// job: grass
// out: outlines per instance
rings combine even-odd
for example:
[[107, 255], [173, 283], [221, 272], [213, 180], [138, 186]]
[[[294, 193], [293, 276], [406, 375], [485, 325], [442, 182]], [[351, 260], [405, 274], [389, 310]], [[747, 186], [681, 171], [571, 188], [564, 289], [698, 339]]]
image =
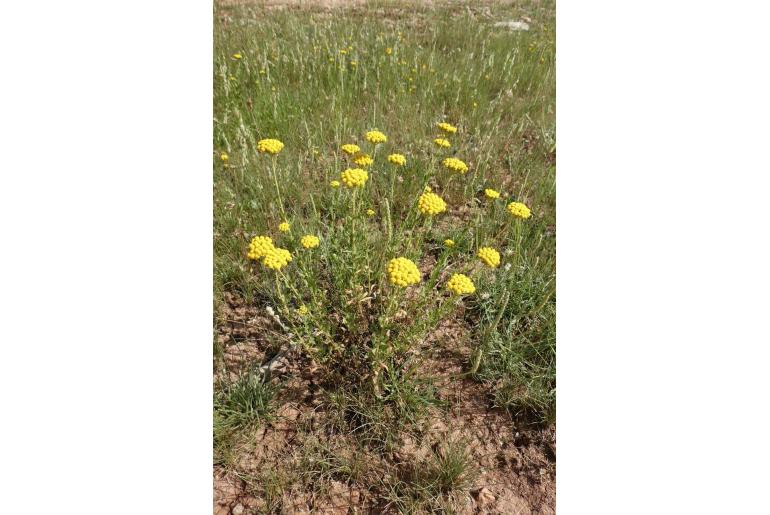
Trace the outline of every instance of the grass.
[[[269, 328], [319, 366], [330, 430], [349, 436], [383, 457], [432, 410], [442, 405], [430, 377], [422, 375], [420, 347], [444, 320], [458, 319], [471, 335], [467, 373], [487, 386], [490, 400], [518, 416], [550, 423], [555, 414], [555, 101], [553, 2], [441, 4], [435, 7], [386, 1], [331, 12], [315, 8], [273, 10], [247, 6], [215, 6], [214, 56], [214, 295], [218, 310], [227, 292], [258, 308], [275, 310], [281, 326]], [[454, 446], [434, 455], [418, 474], [405, 476], [378, 491], [402, 509], [439, 505], [447, 492], [463, 489], [470, 464]], [[276, 393], [266, 384], [247, 379], [218, 389], [215, 405], [215, 435], [228, 435], [269, 419]], [[352, 142], [374, 158], [366, 184], [357, 190], [330, 187], [344, 169], [357, 167], [339, 147]], [[246, 256], [252, 237], [265, 234], [291, 253], [293, 261], [277, 272]], [[388, 281], [387, 263], [396, 256], [410, 259], [420, 268], [421, 283], [403, 289]], [[305, 480], [321, 484], [349, 465], [311, 457], [325, 454], [315, 447], [304, 462]], [[432, 217], [422, 216], [416, 202], [427, 186], [447, 202], [448, 211]], [[445, 284], [454, 272], [471, 277], [476, 293], [464, 296], [451, 295]], [[532, 31], [514, 32], [492, 26], [493, 22], [524, 17], [532, 18]], [[489, 269], [475, 257], [478, 249], [487, 245], [500, 251], [501, 266]], [[257, 152], [258, 140], [277, 138], [286, 145], [275, 157]], [[515, 219], [505, 208], [511, 201], [523, 202], [533, 210], [530, 219]], [[440, 164], [450, 155], [465, 161], [470, 171], [454, 175]], [[363, 135], [374, 128], [386, 133], [388, 141], [375, 147]], [[300, 242], [303, 235], [319, 236], [319, 247], [305, 250]], [[406, 165], [398, 168], [384, 158], [393, 152], [406, 155]], [[456, 134], [443, 134], [436, 125], [444, 120], [459, 128]], [[439, 136], [451, 140], [451, 147], [443, 150], [432, 141]], [[485, 198], [485, 187], [501, 192], [499, 200]], [[214, 360], [223, 361], [224, 348], [217, 343]], [[281, 221], [291, 224], [288, 233], [277, 230]]]
[[398, 474], [386, 476], [383, 482], [383, 499], [386, 500], [385, 508], [393, 507], [402, 513], [417, 513], [443, 511], [454, 511], [450, 509], [462, 496], [467, 494], [476, 474], [471, 458], [462, 441], [450, 441], [433, 447], [430, 456], [417, 463], [403, 465]]
[[225, 462], [229, 461], [233, 440], [234, 432], [255, 427], [272, 419], [275, 406], [274, 402], [278, 391], [277, 387], [266, 380], [265, 376], [257, 372], [250, 371], [240, 375], [234, 382], [223, 382], [215, 392], [214, 401], [214, 440], [215, 448], [218, 452], [218, 460]]

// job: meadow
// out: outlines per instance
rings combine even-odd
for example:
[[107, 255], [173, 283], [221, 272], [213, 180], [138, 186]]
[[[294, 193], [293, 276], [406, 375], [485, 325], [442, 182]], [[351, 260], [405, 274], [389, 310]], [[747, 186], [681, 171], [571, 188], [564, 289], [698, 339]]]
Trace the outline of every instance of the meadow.
[[[553, 512], [554, 504], [555, 450], [555, 22], [553, 2], [447, 3], [372, 2], [333, 8], [312, 4], [297, 6], [214, 5], [213, 189], [214, 201], [214, 480], [216, 513], [303, 513]], [[530, 30], [514, 31], [495, 22], [524, 19]]]

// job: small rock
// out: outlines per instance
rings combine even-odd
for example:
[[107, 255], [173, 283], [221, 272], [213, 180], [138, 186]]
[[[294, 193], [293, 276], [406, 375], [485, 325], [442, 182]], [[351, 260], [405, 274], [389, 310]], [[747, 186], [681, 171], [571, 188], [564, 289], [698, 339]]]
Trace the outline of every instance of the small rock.
[[244, 509], [243, 505], [239, 503], [239, 504], [232, 508], [232, 515], [242, 515], [244, 511]]
[[478, 506], [482, 507], [486, 506], [494, 502], [496, 498], [488, 488], [483, 487], [475, 493]]
[[526, 21], [522, 21], [508, 20], [510, 21], [497, 22], [493, 25], [496, 27], [505, 27], [512, 31], [529, 31], [529, 25]]

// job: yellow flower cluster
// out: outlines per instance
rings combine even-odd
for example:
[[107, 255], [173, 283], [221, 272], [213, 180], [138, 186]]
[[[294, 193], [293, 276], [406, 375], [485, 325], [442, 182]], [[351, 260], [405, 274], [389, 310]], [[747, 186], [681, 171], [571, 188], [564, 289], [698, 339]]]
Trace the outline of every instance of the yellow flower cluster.
[[392, 154], [388, 156], [388, 161], [393, 164], [400, 166], [404, 166], [406, 163], [406, 159], [404, 155], [400, 154]]
[[458, 295], [471, 294], [475, 292], [476, 288], [471, 279], [467, 276], [463, 274], [455, 273], [451, 277], [447, 284], [447, 289]]
[[438, 128], [447, 133], [452, 134], [456, 133], [457, 131], [457, 127], [451, 125], [451, 124], [444, 122], [438, 124]]
[[278, 154], [283, 148], [284, 144], [280, 140], [274, 139], [263, 139], [258, 142], [257, 148], [259, 152], [264, 153], [268, 153], [274, 155]]
[[229, 159], [229, 158], [228, 154], [223, 152], [223, 153], [220, 154], [220, 158], [223, 162], [227, 162]]
[[288, 250], [281, 248], [272, 248], [264, 257], [263, 262], [266, 267], [275, 270], [279, 270], [288, 264], [292, 260], [292, 256]]
[[290, 229], [290, 224], [287, 222], [281, 222], [278, 227], [279, 231], [284, 232], [288, 232]]
[[341, 146], [342, 151], [350, 155], [353, 155], [360, 151], [360, 147], [358, 145], [352, 144], [345, 144]]
[[468, 166], [464, 162], [459, 159], [452, 157], [443, 159], [442, 163], [444, 167], [453, 171], [463, 174], [468, 171]]
[[444, 200], [439, 196], [431, 192], [425, 192], [419, 197], [418, 208], [424, 215], [435, 215], [444, 212], [447, 206]]
[[309, 310], [306, 305], [302, 304], [299, 308], [296, 309], [296, 313], [300, 316], [304, 316], [308, 314], [309, 312]]
[[392, 53], [392, 49], [391, 47], [387, 47], [385, 50], [385, 52], [387, 55], [391, 55]]
[[368, 210], [366, 212], [367, 216], [371, 217], [375, 215], [375, 211], [372, 209], [366, 209]]
[[340, 179], [348, 188], [363, 187], [368, 179], [368, 174], [365, 170], [358, 168], [352, 169], [347, 169], [341, 173]]
[[483, 263], [492, 268], [497, 268], [500, 264], [500, 256], [499, 252], [494, 249], [490, 247], [481, 247], [478, 252], [477, 255]]
[[313, 235], [306, 235], [301, 238], [300, 242], [304, 248], [311, 249], [309, 248], [314, 248], [319, 246], [320, 242], [319, 238]]
[[340, 186], [340, 182], [336, 180], [332, 180], [330, 183], [330, 186], [333, 188], [337, 188]]
[[389, 277], [390, 283], [400, 286], [405, 287], [410, 285], [419, 283], [421, 279], [420, 273], [415, 263], [407, 258], [401, 257], [390, 260], [387, 266], [387, 270]]
[[524, 204], [520, 202], [512, 202], [508, 204], [507, 209], [513, 216], [523, 218], [521, 219], [526, 219], [531, 216], [531, 212], [529, 208]]
[[237, 59], [236, 60], [242, 59], [242, 54], [238, 53], [236, 53], [232, 55], [233, 59]]
[[274, 249], [274, 245], [272, 239], [267, 236], [256, 236], [251, 240], [248, 254], [248, 258], [255, 260], [263, 258], [266, 254]]
[[453, 247], [455, 244], [454, 240], [450, 239], [445, 239], [444, 241], [444, 245], [449, 248], [449, 247]]
[[435, 141], [434, 142], [437, 146], [445, 148], [450, 148], [451, 144], [447, 139], [441, 138], [437, 138], [433, 140]]
[[371, 165], [374, 161], [372, 157], [368, 154], [362, 154], [358, 156], [352, 161], [357, 165], [363, 167], [367, 167]]
[[500, 193], [496, 190], [487, 188], [484, 191], [486, 197], [492, 199], [496, 199], [500, 197]]
[[375, 144], [387, 142], [387, 138], [385, 134], [377, 130], [373, 130], [366, 133], [366, 138], [368, 142]]

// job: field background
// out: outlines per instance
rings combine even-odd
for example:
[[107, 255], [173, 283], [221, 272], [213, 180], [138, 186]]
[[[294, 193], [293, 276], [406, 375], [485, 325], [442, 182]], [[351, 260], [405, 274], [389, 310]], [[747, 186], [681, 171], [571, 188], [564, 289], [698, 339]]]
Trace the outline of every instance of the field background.
[[[277, 2], [264, 4], [216, 3], [214, 13], [214, 247], [215, 513], [389, 512], [552, 513], [555, 507], [555, 4], [549, 1], [529, 2]], [[381, 197], [361, 197], [377, 214], [365, 222], [364, 234], [383, 232], [385, 212], [395, 220], [406, 218], [425, 182], [440, 120], [460, 127], [449, 153], [466, 161], [471, 170], [442, 194], [450, 207], [431, 234], [462, 239], [464, 228], [474, 219], [487, 234], [496, 226], [484, 220], [483, 188], [494, 187], [508, 200], [525, 201], [534, 216], [525, 222], [513, 272], [487, 285], [422, 338], [413, 351], [419, 358], [415, 377], [404, 381], [410, 392], [391, 407], [350, 388], [331, 388], [317, 363], [301, 354], [286, 360], [269, 384], [255, 388], [243, 382], [249, 371], [281, 354], [282, 332], [265, 308], [277, 305], [272, 281], [246, 258], [249, 241], [255, 235], [268, 234], [279, 240], [278, 223], [288, 218], [298, 235], [305, 230], [331, 234], [333, 210], [344, 208], [329, 185], [347, 165], [339, 146], [348, 142], [364, 146], [364, 131], [377, 127], [390, 138], [375, 158], [394, 152], [405, 154], [410, 164], [398, 173], [387, 207]], [[256, 153], [257, 140], [276, 137], [287, 145], [275, 161], [283, 206], [277, 203], [270, 175], [271, 159]], [[218, 424], [220, 414], [243, 405], [242, 396], [252, 410], [248, 424]], [[329, 285], [328, 302], [333, 305], [362, 293]], [[417, 265], [429, 271], [441, 254], [426, 252]], [[495, 22], [527, 21], [529, 31], [513, 31]], [[328, 244], [327, 263], [336, 249]]]

